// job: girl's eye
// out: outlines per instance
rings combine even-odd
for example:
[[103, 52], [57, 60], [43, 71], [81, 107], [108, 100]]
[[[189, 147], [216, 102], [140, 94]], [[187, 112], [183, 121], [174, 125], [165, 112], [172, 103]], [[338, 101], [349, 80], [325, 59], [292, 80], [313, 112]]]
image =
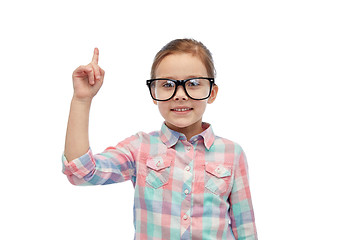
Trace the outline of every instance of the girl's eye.
[[193, 79], [188, 81], [187, 86], [192, 87], [201, 85], [200, 84], [200, 80], [198, 79]]
[[174, 87], [174, 83], [171, 81], [167, 81], [163, 83], [162, 87], [166, 88], [170, 88]]

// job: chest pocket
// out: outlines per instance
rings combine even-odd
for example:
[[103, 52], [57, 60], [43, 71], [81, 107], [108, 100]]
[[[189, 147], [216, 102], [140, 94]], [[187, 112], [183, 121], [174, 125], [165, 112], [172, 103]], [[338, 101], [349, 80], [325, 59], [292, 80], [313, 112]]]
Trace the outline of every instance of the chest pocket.
[[147, 171], [146, 182], [151, 186], [154, 188], [158, 188], [168, 183], [170, 174], [171, 158], [167, 158], [165, 154], [164, 156], [158, 156], [151, 158], [148, 159], [146, 164], [147, 166]]
[[205, 187], [213, 193], [217, 195], [221, 195], [227, 192], [228, 189], [231, 181], [231, 166], [224, 165], [219, 163], [207, 162], [205, 166]]

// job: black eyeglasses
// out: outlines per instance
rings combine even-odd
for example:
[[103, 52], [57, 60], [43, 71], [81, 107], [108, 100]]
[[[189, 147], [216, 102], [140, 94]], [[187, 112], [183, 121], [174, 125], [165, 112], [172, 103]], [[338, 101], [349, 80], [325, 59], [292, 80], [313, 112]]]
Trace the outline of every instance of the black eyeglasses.
[[176, 80], [165, 78], [152, 79], [145, 81], [148, 87], [152, 98], [157, 101], [166, 101], [172, 99], [176, 93], [177, 88], [180, 84], [183, 87], [186, 94], [189, 98], [196, 100], [203, 100], [209, 98], [210, 96], [213, 85], [215, 83], [214, 78], [200, 77], [193, 78], [182, 80]]

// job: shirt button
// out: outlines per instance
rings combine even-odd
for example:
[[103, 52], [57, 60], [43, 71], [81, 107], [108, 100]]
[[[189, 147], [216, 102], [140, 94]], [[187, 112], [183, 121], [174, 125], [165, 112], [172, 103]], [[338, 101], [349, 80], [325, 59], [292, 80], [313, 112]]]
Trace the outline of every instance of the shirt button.
[[186, 171], [190, 171], [190, 166], [186, 166], [185, 169]]
[[185, 214], [183, 217], [184, 220], [187, 220], [188, 218], [189, 217]]
[[189, 194], [189, 190], [187, 189], [183, 192], [187, 195]]
[[191, 147], [189, 146], [185, 149], [188, 151], [192, 150], [191, 149]]
[[156, 166], [159, 167], [160, 166], [160, 162], [157, 162]]

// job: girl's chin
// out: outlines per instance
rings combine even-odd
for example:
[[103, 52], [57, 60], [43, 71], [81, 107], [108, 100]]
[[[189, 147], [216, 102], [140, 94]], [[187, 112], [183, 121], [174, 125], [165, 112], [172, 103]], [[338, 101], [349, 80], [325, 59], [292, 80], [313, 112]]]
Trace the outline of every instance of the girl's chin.
[[190, 126], [191, 126], [191, 124], [176, 122], [166, 122], [166, 125], [171, 128], [177, 129], [181, 129], [186, 128]]
[[[197, 122], [183, 121], [176, 120], [174, 121], [165, 121], [166, 125], [170, 128], [175, 130], [176, 129], [182, 129], [195, 127], [197, 124]], [[201, 122], [200, 125], [201, 127]]]

